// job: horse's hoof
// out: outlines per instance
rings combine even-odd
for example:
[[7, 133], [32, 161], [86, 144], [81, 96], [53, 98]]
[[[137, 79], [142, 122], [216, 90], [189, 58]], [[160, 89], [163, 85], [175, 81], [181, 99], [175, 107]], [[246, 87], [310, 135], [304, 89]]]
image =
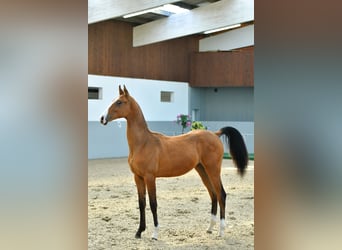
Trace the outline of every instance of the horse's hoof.
[[138, 232], [135, 236], [136, 239], [141, 239], [141, 234], [138, 234]]
[[212, 234], [212, 231], [211, 230], [207, 230], [208, 235], [209, 234]]
[[152, 237], [152, 241], [153, 240], [157, 241], [159, 239]]

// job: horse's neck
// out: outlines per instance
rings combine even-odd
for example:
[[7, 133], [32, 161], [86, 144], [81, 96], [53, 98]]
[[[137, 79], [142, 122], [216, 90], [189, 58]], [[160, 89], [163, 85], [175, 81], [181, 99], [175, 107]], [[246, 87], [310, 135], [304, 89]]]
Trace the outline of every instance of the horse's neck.
[[138, 104], [133, 100], [132, 110], [128, 116], [127, 117], [127, 137], [130, 150], [131, 151], [132, 151], [136, 148], [140, 147], [141, 145], [145, 144], [146, 141], [151, 134], [147, 126], [147, 124], [143, 114]]

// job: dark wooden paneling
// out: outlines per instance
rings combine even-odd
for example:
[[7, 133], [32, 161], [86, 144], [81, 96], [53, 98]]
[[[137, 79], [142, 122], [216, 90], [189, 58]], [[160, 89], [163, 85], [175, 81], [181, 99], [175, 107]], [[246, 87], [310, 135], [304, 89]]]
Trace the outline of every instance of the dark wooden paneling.
[[215, 87], [230, 86], [237, 87], [254, 86], [254, 46], [232, 51], [220, 52], [196, 52], [191, 55], [191, 61], [190, 86], [195, 87]]
[[128, 23], [110, 20], [108, 21], [88, 25], [88, 74], [94, 74], [116, 76], [140, 78], [164, 80], [189, 82], [190, 62], [190, 56], [193, 52], [197, 52], [199, 46], [198, 41], [199, 37], [191, 36], [181, 38], [139, 47], [132, 47], [132, 34], [133, 26]]

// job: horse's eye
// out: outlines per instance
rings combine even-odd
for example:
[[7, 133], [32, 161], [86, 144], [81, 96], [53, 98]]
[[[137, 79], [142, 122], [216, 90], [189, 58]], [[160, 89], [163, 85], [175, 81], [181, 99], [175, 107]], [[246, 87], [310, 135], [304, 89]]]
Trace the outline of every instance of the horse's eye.
[[116, 103], [117, 105], [121, 105], [122, 103], [119, 99]]

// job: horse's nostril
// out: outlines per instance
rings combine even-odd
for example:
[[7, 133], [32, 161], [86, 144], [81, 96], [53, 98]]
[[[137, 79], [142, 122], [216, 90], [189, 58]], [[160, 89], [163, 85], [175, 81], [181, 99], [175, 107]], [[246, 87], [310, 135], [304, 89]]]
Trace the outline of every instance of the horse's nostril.
[[100, 118], [100, 122], [101, 124], [105, 124], [105, 120], [104, 116], [101, 116]]
[[103, 115], [100, 117], [100, 123], [104, 125], [108, 124], [107, 123], [107, 121]]

